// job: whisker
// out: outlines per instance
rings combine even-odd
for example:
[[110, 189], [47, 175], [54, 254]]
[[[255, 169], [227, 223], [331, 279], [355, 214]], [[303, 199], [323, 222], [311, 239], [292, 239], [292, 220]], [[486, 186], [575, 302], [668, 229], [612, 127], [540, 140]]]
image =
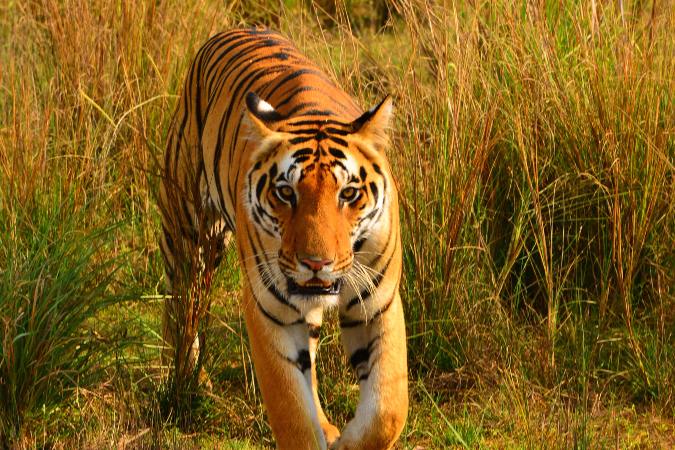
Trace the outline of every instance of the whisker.
[[384, 274], [383, 273], [371, 267], [361, 263], [357, 262], [356, 263], [355, 265], [359, 267], [359, 270], [363, 270], [366, 273], [368, 273], [374, 276], [381, 276]]
[[360, 255], [358, 256], [365, 255], [381, 255], [382, 253], [383, 252], [375, 251], [358, 251], [354, 252], [354, 255]]

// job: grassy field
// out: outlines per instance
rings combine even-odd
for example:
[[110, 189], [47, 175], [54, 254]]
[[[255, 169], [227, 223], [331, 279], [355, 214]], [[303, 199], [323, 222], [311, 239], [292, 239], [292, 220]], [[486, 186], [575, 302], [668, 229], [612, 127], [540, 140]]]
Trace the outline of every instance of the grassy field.
[[[389, 92], [396, 97], [396, 122], [390, 154], [401, 195], [405, 271], [402, 291], [408, 330], [411, 408], [398, 448], [675, 448], [675, 6], [672, 1], [515, 1], [352, 0], [347, 2], [207, 1], [10, 0], [0, 4], [0, 448], [266, 448], [274, 447], [255, 382], [242, 318], [237, 306], [239, 278], [235, 253], [230, 251], [213, 290], [207, 367], [214, 391], [198, 395], [180, 420], [168, 412], [160, 365], [163, 270], [156, 240], [159, 227], [155, 196], [164, 138], [186, 69], [199, 46], [214, 32], [240, 25], [264, 24], [283, 31], [366, 107]], [[338, 327], [328, 326], [319, 348], [321, 393], [328, 414], [341, 428], [352, 414], [359, 393], [340, 347]]]

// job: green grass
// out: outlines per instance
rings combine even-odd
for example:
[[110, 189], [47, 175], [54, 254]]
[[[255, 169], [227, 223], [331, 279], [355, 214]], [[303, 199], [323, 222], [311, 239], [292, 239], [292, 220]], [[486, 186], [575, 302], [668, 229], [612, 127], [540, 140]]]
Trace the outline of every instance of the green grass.
[[0, 318], [2, 334], [0, 353], [0, 442], [13, 441], [20, 437], [23, 425], [36, 415], [50, 413], [79, 386], [91, 384], [93, 376], [108, 366], [116, 348], [123, 346], [123, 339], [112, 342], [101, 336], [108, 328], [95, 322], [102, 311], [119, 305], [128, 293], [112, 286], [117, 267], [122, 258], [118, 256], [103, 260], [96, 260], [96, 254], [110, 246], [113, 228], [81, 229], [88, 205], [76, 205], [72, 193], [60, 191], [61, 186], [56, 184], [47, 192], [39, 192], [25, 203], [20, 203], [10, 193], [2, 198], [3, 209], [0, 215], [0, 259], [3, 263], [0, 281]]
[[[245, 24], [266, 24], [284, 32], [367, 107], [388, 92], [396, 96], [396, 121], [390, 155], [400, 192], [405, 252], [403, 294], [408, 329], [411, 401], [409, 420], [400, 441], [400, 448], [675, 447], [675, 100], [675, 16], [667, 2], [523, 2], [512, 0], [465, 2], [393, 1], [387, 14], [382, 1], [308, 2], [125, 2], [46, 0], [30, 3], [10, 1], [0, 6], [0, 361], [0, 447], [39, 448], [223, 448], [274, 447], [254, 378], [242, 317], [237, 307], [239, 275], [234, 269], [220, 270], [212, 297], [212, 336], [205, 364], [214, 385], [212, 394], [198, 396], [180, 428], [162, 414], [160, 344], [162, 268], [156, 240], [159, 223], [154, 198], [165, 134], [186, 69], [198, 47], [215, 31]], [[325, 329], [319, 354], [321, 394], [329, 416], [342, 426], [352, 414], [358, 396], [334, 325]], [[62, 328], [41, 326], [44, 334], [24, 334], [27, 300], [32, 300], [45, 317], [72, 312]], [[32, 370], [60, 374], [57, 382], [22, 375]], [[135, 301], [104, 307], [135, 292]], [[223, 267], [237, 267], [233, 251]], [[29, 401], [16, 402], [21, 392], [30, 392]]]

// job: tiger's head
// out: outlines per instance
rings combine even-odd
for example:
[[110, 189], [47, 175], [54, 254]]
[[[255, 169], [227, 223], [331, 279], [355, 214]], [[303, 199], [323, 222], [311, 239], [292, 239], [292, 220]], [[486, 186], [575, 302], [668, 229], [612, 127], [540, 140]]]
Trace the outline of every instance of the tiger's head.
[[284, 118], [268, 103], [251, 92], [246, 98], [249, 139], [254, 145], [244, 193], [248, 216], [255, 225], [257, 243], [251, 242], [251, 246], [264, 254], [264, 258], [269, 261], [267, 273], [260, 273], [266, 282], [285, 287], [289, 299], [312, 299], [327, 302], [335, 302], [345, 280], [354, 286], [356, 277], [347, 277], [355, 263], [355, 254], [382, 227], [388, 225], [387, 212], [394, 187], [388, 177], [388, 164], [383, 153], [388, 141], [386, 133], [392, 109], [391, 97], [387, 97], [379, 104], [351, 123], [328, 119]]

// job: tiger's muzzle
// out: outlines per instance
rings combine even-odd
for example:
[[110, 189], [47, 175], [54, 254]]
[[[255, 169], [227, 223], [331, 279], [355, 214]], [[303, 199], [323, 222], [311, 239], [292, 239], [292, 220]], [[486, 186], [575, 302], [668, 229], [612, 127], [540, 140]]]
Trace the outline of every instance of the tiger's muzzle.
[[294, 258], [289, 258], [280, 251], [280, 268], [286, 279], [287, 283], [287, 290], [289, 295], [293, 295], [309, 297], [324, 296], [334, 296], [340, 293], [343, 283], [342, 275], [344, 274], [345, 264], [341, 264], [337, 271], [333, 259], [303, 254], [296, 254]]

